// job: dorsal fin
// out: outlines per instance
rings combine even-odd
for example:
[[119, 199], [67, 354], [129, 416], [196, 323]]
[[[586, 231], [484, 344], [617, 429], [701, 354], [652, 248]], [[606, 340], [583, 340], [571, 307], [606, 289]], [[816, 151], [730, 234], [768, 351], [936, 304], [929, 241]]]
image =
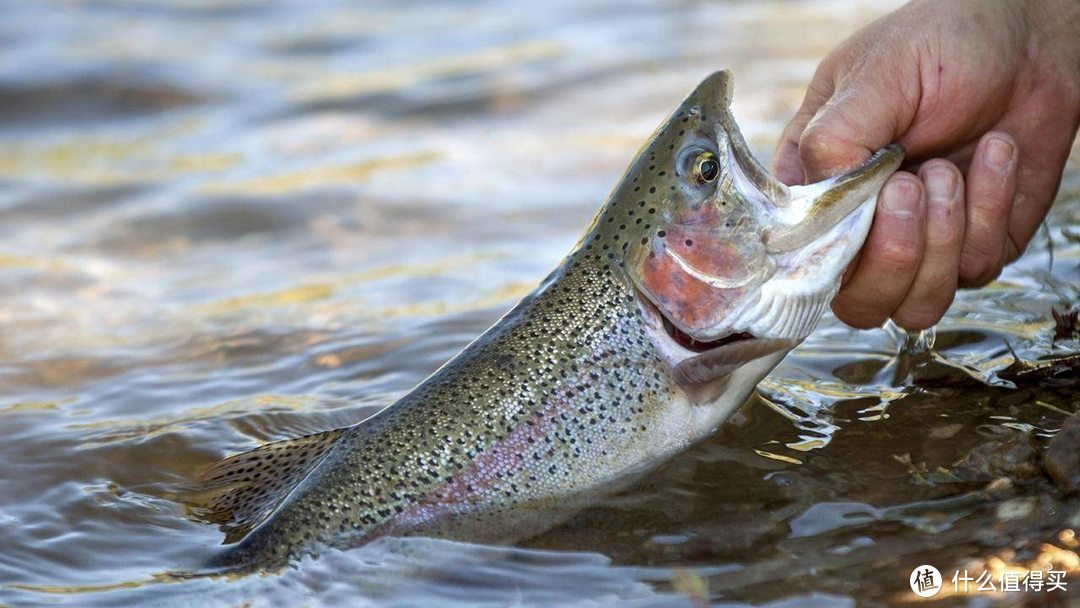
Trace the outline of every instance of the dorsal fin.
[[198, 508], [198, 517], [219, 525], [226, 534], [224, 544], [236, 542], [265, 520], [322, 459], [346, 429], [333, 430], [267, 444], [253, 450], [231, 456], [212, 465], [197, 478], [201, 487], [186, 496]]

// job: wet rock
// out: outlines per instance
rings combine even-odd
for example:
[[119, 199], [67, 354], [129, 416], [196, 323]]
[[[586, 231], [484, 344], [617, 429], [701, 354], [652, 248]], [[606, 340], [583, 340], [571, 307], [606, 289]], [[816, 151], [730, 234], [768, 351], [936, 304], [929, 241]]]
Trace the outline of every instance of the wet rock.
[[1080, 416], [1073, 415], [1067, 418], [1059, 431], [1049, 443], [1043, 455], [1042, 460], [1043, 467], [1065, 495], [1080, 493]]
[[1001, 429], [996, 429], [997, 435], [973, 449], [953, 467], [953, 473], [962, 480], [977, 482], [990, 482], [1003, 477], [1016, 481], [1028, 480], [1041, 475], [1036, 449], [1030, 435], [1026, 433]]

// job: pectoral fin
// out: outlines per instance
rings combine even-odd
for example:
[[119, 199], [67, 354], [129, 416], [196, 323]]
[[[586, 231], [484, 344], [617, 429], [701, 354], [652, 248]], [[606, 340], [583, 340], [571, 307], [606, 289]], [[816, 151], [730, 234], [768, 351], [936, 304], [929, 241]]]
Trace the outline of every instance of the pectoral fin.
[[198, 517], [219, 525], [226, 534], [224, 544], [236, 542], [261, 523], [279, 506], [292, 491], [322, 460], [346, 429], [337, 429], [268, 444], [256, 449], [226, 458], [211, 466], [199, 476], [200, 488], [189, 493], [186, 498], [195, 505]]

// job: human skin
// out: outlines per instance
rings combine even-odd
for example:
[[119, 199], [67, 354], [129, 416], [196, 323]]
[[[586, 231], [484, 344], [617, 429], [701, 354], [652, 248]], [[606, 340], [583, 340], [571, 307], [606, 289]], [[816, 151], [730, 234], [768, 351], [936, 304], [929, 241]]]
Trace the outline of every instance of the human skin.
[[1054, 201], [1080, 120], [1080, 0], [916, 0], [862, 29], [835, 48], [819, 65], [801, 107], [785, 130], [773, 160], [774, 171], [786, 184], [806, 183], [850, 169], [890, 142], [899, 141], [907, 150], [908, 165], [889, 180], [881, 192], [871, 232], [858, 259], [852, 263], [832, 307], [839, 319], [856, 328], [877, 327], [889, 318], [910, 330], [926, 329], [941, 319], [959, 288], [985, 286], [1024, 251]]

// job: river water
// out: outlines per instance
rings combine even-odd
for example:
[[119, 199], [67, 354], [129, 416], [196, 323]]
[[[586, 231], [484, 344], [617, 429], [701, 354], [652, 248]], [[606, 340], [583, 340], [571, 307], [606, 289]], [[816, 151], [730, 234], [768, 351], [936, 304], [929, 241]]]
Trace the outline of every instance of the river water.
[[[467, 3], [225, 0], [6, 0], [0, 8], [0, 460], [0, 605], [34, 605], [689, 606], [886, 606], [913, 602], [906, 577], [917, 564], [935, 564], [943, 573], [1052, 565], [1073, 575], [1076, 590], [1038, 595], [1051, 603], [1080, 594], [1074, 530], [1080, 526], [1080, 502], [1063, 497], [1044, 476], [984, 470], [976, 456], [1017, 440], [1041, 449], [1079, 406], [1076, 371], [1017, 375], [1021, 363], [1078, 355], [1077, 339], [1056, 339], [1051, 310], [1080, 302], [1080, 170], [1071, 168], [1052, 216], [1027, 255], [992, 286], [962, 295], [929, 343], [914, 344], [895, 329], [855, 332], [831, 320], [773, 373], [747, 405], [711, 439], [663, 467], [646, 481], [518, 549], [416, 539], [388, 539], [352, 552], [331, 551], [277, 574], [232, 578], [183, 577], [222, 541], [219, 531], [195, 518], [177, 497], [210, 462], [264, 442], [354, 423], [392, 402], [470, 341], [538, 283], [575, 242], [645, 136], [703, 76], [724, 66], [736, 74], [735, 112], [752, 146], [767, 156], [820, 58], [845, 36], [896, 4], [883, 2], [479, 1]], [[1021, 594], [946, 593], [942, 605], [1015, 605]]]

